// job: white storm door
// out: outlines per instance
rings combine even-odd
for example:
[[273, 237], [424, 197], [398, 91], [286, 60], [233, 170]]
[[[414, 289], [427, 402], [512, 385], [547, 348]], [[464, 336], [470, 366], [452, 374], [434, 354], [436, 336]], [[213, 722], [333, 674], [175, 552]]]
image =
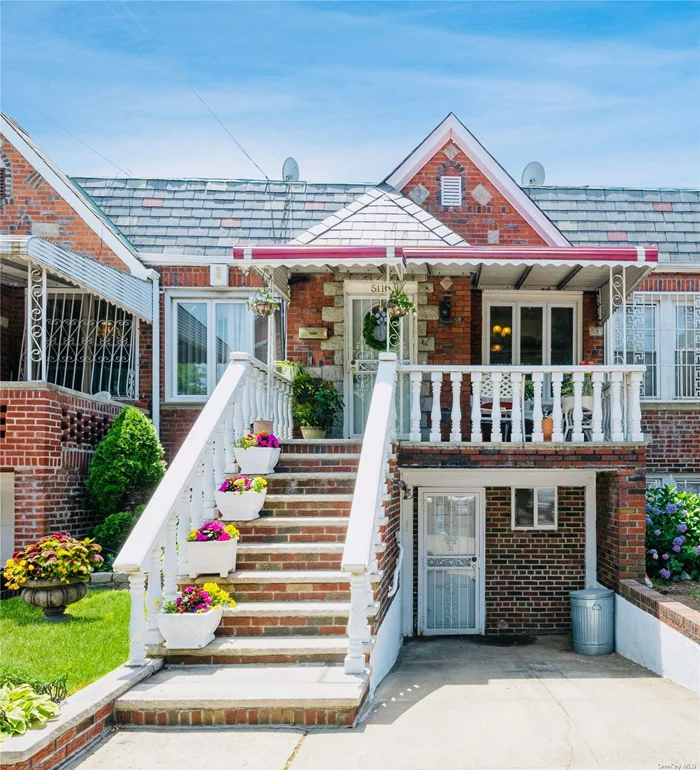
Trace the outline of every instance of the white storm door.
[[483, 515], [483, 490], [456, 490], [446, 491], [423, 489], [419, 494], [420, 541], [419, 546], [419, 633], [426, 635], [459, 634], [483, 633], [483, 544], [484, 540]]

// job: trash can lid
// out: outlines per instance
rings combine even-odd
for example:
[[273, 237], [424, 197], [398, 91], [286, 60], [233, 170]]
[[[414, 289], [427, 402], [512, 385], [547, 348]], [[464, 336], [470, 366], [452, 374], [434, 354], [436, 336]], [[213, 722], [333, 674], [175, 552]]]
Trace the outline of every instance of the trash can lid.
[[600, 599], [609, 597], [615, 594], [612, 589], [602, 588], [588, 588], [586, 589], [570, 591], [570, 597], [574, 599], [584, 600], [589, 599]]

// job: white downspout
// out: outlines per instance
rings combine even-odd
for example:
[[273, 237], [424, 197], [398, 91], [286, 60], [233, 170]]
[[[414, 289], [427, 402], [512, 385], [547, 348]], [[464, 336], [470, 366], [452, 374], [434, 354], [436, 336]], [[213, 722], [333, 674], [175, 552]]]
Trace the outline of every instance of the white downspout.
[[152, 283], [152, 397], [152, 421], [157, 434], [160, 435], [160, 298], [159, 273], [151, 268], [148, 276]]

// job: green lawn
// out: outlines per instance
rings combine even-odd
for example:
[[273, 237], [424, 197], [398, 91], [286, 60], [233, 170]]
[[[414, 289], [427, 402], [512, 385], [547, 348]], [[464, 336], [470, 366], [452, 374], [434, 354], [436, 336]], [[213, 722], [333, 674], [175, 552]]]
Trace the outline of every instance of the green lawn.
[[53, 623], [43, 620], [42, 611], [17, 598], [0, 601], [0, 668], [11, 671], [18, 669], [39, 680], [47, 682], [67, 674], [68, 693], [74, 692], [112, 670], [127, 660], [128, 650], [129, 591], [91, 590], [85, 598], [67, 609], [68, 620], [62, 623]]

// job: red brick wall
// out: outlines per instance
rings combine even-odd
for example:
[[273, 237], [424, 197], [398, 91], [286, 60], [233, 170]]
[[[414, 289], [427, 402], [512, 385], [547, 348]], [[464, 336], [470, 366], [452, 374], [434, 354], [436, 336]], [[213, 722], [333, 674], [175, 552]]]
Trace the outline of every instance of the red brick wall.
[[0, 468], [15, 473], [15, 545], [20, 546], [52, 531], [69, 531], [76, 536], [88, 535], [98, 518], [83, 509], [83, 484], [94, 448], [122, 409], [121, 405], [98, 401], [51, 386], [37, 384], [0, 389], [0, 407], [5, 424], [0, 430]]
[[335, 306], [335, 296], [324, 294], [324, 284], [334, 282], [334, 275], [314, 274], [305, 276], [295, 276], [300, 280], [291, 284], [291, 294], [287, 317], [288, 341], [288, 359], [303, 363], [306, 367], [316, 367], [334, 364], [334, 350], [322, 350], [320, 340], [299, 340], [299, 327], [326, 327], [331, 336], [334, 323], [323, 321], [323, 309]]
[[385, 550], [380, 556], [379, 567], [382, 573], [381, 581], [375, 589], [375, 600], [379, 604], [374, 623], [374, 634], [378, 630], [390, 606], [393, 599], [400, 601], [400, 591], [390, 598], [388, 594], [392, 586], [399, 552], [395, 534], [400, 531], [401, 502], [402, 496], [398, 466], [394, 459], [390, 463], [390, 479], [388, 485], [389, 500], [385, 507], [385, 515], [387, 522], [383, 529], [383, 535], [382, 540], [385, 545]]
[[636, 291], [669, 292], [700, 292], [700, 275], [684, 273], [665, 273], [656, 271], [651, 274], [637, 287]]
[[40, 234], [46, 239], [78, 253], [84, 254], [122, 271], [128, 271], [127, 267], [120, 259], [42, 177], [37, 173], [33, 167], [6, 139], [2, 151], [11, 168], [11, 198], [0, 209], [0, 230], [3, 234], [32, 235], [32, 224], [56, 224], [56, 235]]
[[682, 403], [657, 405], [653, 403], [642, 403], [642, 429], [645, 435], [649, 437], [648, 458], [648, 473], [695, 474], [700, 473], [700, 405]]
[[513, 531], [511, 521], [511, 489], [502, 487], [486, 488], [486, 540], [485, 563], [486, 633], [559, 633], [568, 631], [570, 626], [569, 591], [585, 587], [585, 487], [558, 487], [558, 525], [556, 531]]
[[165, 452], [165, 460], [169, 465], [190, 431], [202, 408], [196, 406], [188, 407], [177, 405], [163, 405], [161, 409], [160, 432], [160, 439]]
[[[459, 151], [452, 161], [443, 152], [449, 140], [400, 191], [407, 196], [416, 185], [421, 184], [431, 193], [421, 206], [465, 239], [470, 245], [488, 245], [488, 231], [498, 231], [500, 245], [545, 245], [544, 241], [494, 185], [474, 164], [465, 154]], [[444, 207], [440, 205], [440, 178], [444, 175], [462, 176], [463, 202], [462, 207]], [[479, 185], [485, 187], [492, 196], [487, 205], [481, 206], [470, 194]]]
[[603, 327], [599, 319], [598, 310], [598, 295], [593, 292], [584, 292], [582, 300], [582, 324], [583, 360], [587, 362], [592, 361], [596, 364], [604, 364], [604, 342]]

